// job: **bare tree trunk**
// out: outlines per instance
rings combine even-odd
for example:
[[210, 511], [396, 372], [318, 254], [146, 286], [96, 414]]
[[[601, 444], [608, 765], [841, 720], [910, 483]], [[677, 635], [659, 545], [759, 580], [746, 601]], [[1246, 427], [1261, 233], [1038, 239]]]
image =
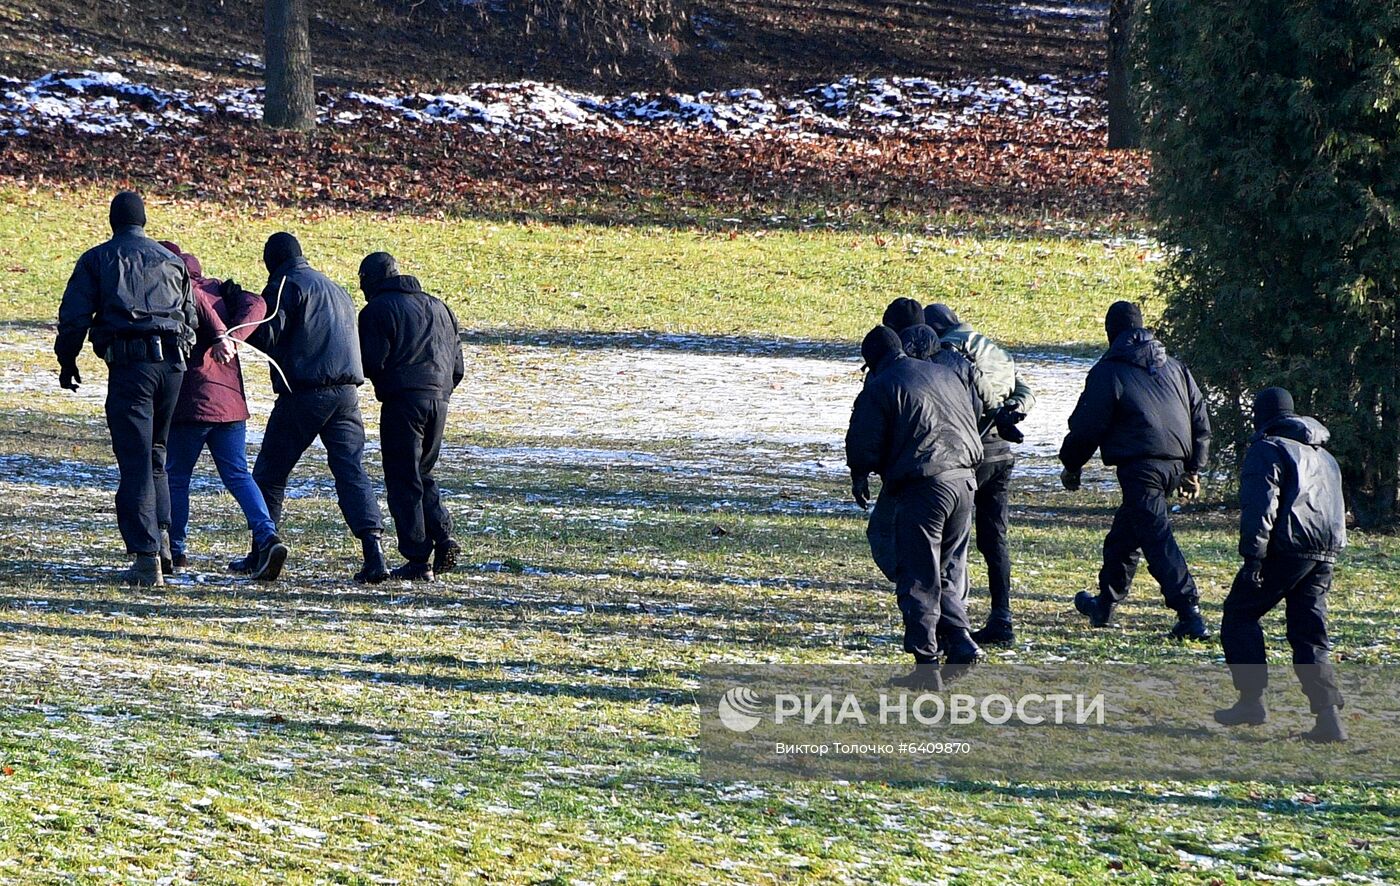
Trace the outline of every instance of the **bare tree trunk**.
[[280, 129], [309, 130], [316, 125], [316, 112], [314, 82], [309, 43], [309, 0], [265, 0], [265, 75], [266, 93], [263, 119], [266, 125]]
[[1108, 148], [1140, 148], [1141, 140], [1140, 125], [1132, 89], [1131, 66], [1131, 27], [1137, 0], [1111, 0], [1108, 29], [1108, 72], [1107, 93], [1108, 115]]

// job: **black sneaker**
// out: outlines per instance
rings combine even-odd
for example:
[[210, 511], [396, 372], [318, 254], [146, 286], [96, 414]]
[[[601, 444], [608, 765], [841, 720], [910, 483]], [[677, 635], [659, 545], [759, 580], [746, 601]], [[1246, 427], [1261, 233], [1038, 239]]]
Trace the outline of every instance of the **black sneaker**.
[[449, 539], [434, 546], [434, 554], [431, 572], [438, 576], [454, 571], [457, 565], [461, 550], [460, 546], [455, 540]]
[[227, 565], [229, 571], [236, 574], [249, 574], [256, 570], [258, 564], [260, 551], [258, 547], [255, 543], [251, 548], [248, 554], [241, 558], [229, 562]]
[[982, 629], [972, 632], [971, 636], [973, 641], [980, 646], [997, 645], [1009, 645], [1014, 643], [1015, 635], [1011, 622], [997, 621], [988, 623]]
[[1170, 638], [1177, 640], [1207, 641], [1213, 636], [1206, 626], [1198, 606], [1192, 605], [1183, 609], [1179, 613], [1177, 622], [1170, 632]]
[[1092, 627], [1099, 628], [1108, 626], [1112, 611], [1112, 604], [1105, 606], [1101, 597], [1093, 595], [1086, 591], [1082, 591], [1077, 593], [1074, 599], [1075, 608], [1079, 613], [1088, 617]]
[[1215, 721], [1223, 726], [1260, 725], [1266, 721], [1266, 710], [1260, 699], [1250, 699], [1240, 698], [1234, 705], [1228, 708], [1216, 710], [1213, 716]]
[[263, 581], [272, 581], [277, 579], [289, 554], [289, 549], [277, 536], [273, 536], [268, 542], [259, 549], [257, 564], [250, 574], [254, 580]]
[[434, 570], [425, 562], [407, 562], [389, 571], [390, 578], [398, 580], [417, 581], [424, 581], [431, 582], [435, 579]]

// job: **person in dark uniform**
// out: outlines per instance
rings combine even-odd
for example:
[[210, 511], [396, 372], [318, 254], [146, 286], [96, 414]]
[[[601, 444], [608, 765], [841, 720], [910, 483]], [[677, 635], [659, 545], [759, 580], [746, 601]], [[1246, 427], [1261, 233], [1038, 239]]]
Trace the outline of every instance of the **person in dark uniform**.
[[1163, 346], [1143, 324], [1139, 307], [1121, 300], [1110, 307], [1104, 324], [1111, 347], [1090, 371], [1061, 448], [1062, 484], [1070, 492], [1080, 488], [1082, 467], [1098, 449], [1106, 466], [1116, 466], [1123, 499], [1104, 542], [1098, 596], [1082, 591], [1075, 598], [1075, 607], [1095, 628], [1109, 625], [1113, 608], [1128, 595], [1141, 556], [1145, 555], [1150, 573], [1158, 581], [1167, 606], [1177, 612], [1178, 619], [1170, 634], [1173, 638], [1203, 640], [1210, 636], [1200, 612], [1198, 589], [1173, 534], [1169, 517], [1168, 496], [1176, 492], [1191, 500], [1200, 492], [1199, 472], [1207, 462], [1210, 430], [1205, 401], [1188, 369], [1167, 354]]
[[1215, 712], [1215, 720], [1229, 726], [1264, 723], [1266, 712], [1262, 699], [1268, 681], [1261, 618], [1284, 601], [1286, 629], [1295, 669], [1317, 724], [1302, 737], [1317, 742], [1345, 741], [1347, 736], [1338, 714], [1344, 704], [1328, 654], [1327, 601], [1336, 558], [1346, 544], [1345, 507], [1340, 469], [1334, 457], [1323, 448], [1331, 435], [1315, 418], [1296, 415], [1292, 395], [1281, 387], [1263, 389], [1254, 398], [1253, 415], [1256, 432], [1243, 464], [1240, 491], [1241, 502], [1240, 553], [1245, 560], [1225, 601], [1221, 630], [1222, 645], [1239, 698], [1234, 706]]
[[452, 523], [433, 474], [442, 444], [451, 393], [464, 377], [464, 365], [458, 321], [444, 302], [424, 292], [416, 277], [401, 274], [393, 256], [382, 251], [367, 256], [360, 265], [359, 280], [368, 301], [359, 318], [360, 345], [365, 373], [382, 404], [380, 433], [386, 492], [398, 537], [399, 551], [408, 562], [390, 571], [393, 578], [427, 581], [454, 568], [461, 548], [451, 537]]
[[981, 652], [971, 638], [963, 605], [975, 468], [983, 452], [975, 414], [966, 386], [953, 370], [939, 364], [907, 358], [898, 335], [884, 324], [869, 332], [860, 347], [870, 375], [855, 402], [846, 439], [847, 462], [851, 473], [853, 498], [864, 509], [870, 501], [869, 474], [878, 473], [883, 479], [883, 494], [896, 496], [897, 595], [904, 622], [904, 649], [915, 658], [915, 670], [897, 684], [929, 688], [940, 687], [939, 656], [949, 665], [968, 666], [977, 661]]
[[[309, 265], [295, 236], [282, 231], [269, 237], [262, 256], [270, 277], [262, 296], [271, 315], [248, 339], [248, 343], [268, 354], [282, 370], [272, 369], [272, 383], [277, 396], [252, 473], [273, 519], [280, 529], [287, 480], [304, 452], [319, 437], [326, 450], [329, 467], [334, 477], [337, 501], [348, 526], [362, 544], [365, 565], [353, 578], [360, 583], [379, 583], [389, 577], [382, 550], [383, 521], [375, 493], [363, 464], [365, 436], [356, 390], [364, 381], [354, 307], [348, 292]], [[230, 566], [241, 571], [261, 571], [272, 552], [261, 548]]]
[[114, 197], [108, 213], [113, 237], [81, 255], [62, 298], [55, 351], [60, 367], [60, 385], [76, 391], [82, 381], [77, 362], [85, 340], [90, 338], [95, 353], [109, 365], [109, 377], [105, 411], [120, 477], [116, 498], [117, 522], [128, 553], [136, 559], [122, 577], [127, 584], [163, 585], [163, 576], [172, 570], [167, 532], [171, 518], [170, 494], [165, 472], [166, 443], [183, 373], [199, 320], [185, 263], [145, 234], [146, 214], [142, 198], [133, 192], [121, 192]]

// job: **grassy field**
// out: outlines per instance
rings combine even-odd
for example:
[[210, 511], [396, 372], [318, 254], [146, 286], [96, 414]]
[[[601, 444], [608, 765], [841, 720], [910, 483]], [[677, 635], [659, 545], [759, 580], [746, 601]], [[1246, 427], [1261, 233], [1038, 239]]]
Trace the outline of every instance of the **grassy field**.
[[[89, 383], [76, 398], [53, 385], [47, 323], [77, 247], [101, 236], [105, 202], [92, 195], [6, 194], [0, 222], [4, 333], [0, 358], [0, 847], [0, 882], [432, 883], [1220, 883], [1242, 880], [1379, 883], [1400, 881], [1399, 792], [1394, 784], [1140, 783], [943, 783], [706, 783], [697, 776], [695, 674], [714, 662], [899, 662], [899, 613], [865, 550], [862, 514], [848, 503], [840, 465], [842, 411], [860, 384], [855, 362], [790, 347], [751, 357], [704, 341], [641, 351], [605, 334], [586, 347], [482, 341], [468, 346], [468, 384], [456, 397], [442, 473], [469, 565], [436, 585], [353, 586], [355, 547], [340, 522], [329, 477], [312, 452], [292, 491], [285, 532], [294, 551], [285, 580], [268, 587], [229, 580], [220, 567], [245, 546], [233, 504], [206, 471], [194, 502], [193, 570], [165, 589], [137, 592], [107, 583], [120, 565], [110, 504], [115, 475], [100, 418], [100, 370], [86, 360]], [[348, 283], [360, 253], [387, 246], [455, 304], [468, 327], [855, 338], [893, 295], [942, 293], [993, 332], [1031, 349], [1097, 341], [1102, 306], [1147, 288], [1145, 247], [1076, 240], [914, 239], [819, 233], [740, 234], [336, 217], [239, 219], [193, 204], [151, 206], [154, 234], [164, 220], [217, 271], [255, 282], [261, 238], [282, 225], [300, 231], [314, 259]], [[1169, 620], [1146, 576], [1113, 630], [1091, 633], [1071, 611], [1069, 597], [1090, 585], [1113, 498], [1106, 473], [1089, 471], [1084, 494], [1059, 491], [1046, 452], [1054, 422], [1038, 426], [1013, 499], [1019, 641], [999, 662], [1220, 662], [1219, 647], [1165, 644]], [[1339, 656], [1392, 664], [1400, 651], [1395, 539], [1358, 534], [1340, 569], [1331, 609]], [[1234, 567], [1231, 513], [1208, 501], [1179, 515], [1180, 534], [1214, 622]], [[269, 408], [263, 371], [249, 369], [257, 429]], [[1301, 724], [1280, 716], [1258, 734], [1283, 742]], [[1297, 689], [1280, 666], [1273, 697], [1296, 703]], [[986, 613], [981, 565], [974, 570], [973, 615]], [[1280, 622], [1268, 627], [1275, 662], [1286, 661]], [[1224, 666], [1203, 693], [1228, 701]], [[1046, 397], [1046, 414], [1062, 414], [1064, 391]]]
[[[858, 341], [890, 300], [900, 296], [951, 303], [970, 321], [1009, 344], [1028, 347], [1102, 341], [1102, 311], [1116, 298], [1144, 299], [1151, 313], [1152, 249], [1141, 242], [1107, 237], [1001, 236], [975, 232], [959, 235], [832, 231], [675, 229], [629, 225], [565, 225], [381, 216], [278, 213], [255, 217], [211, 203], [151, 203], [149, 234], [174, 241], [201, 257], [207, 272], [258, 289], [267, 277], [261, 265], [261, 247], [268, 234], [284, 228], [296, 232], [313, 263], [352, 289], [361, 257], [386, 248], [431, 291], [449, 300], [466, 328], [595, 331], [631, 330], [835, 341]], [[21, 191], [0, 189], [0, 321], [51, 321], [77, 254], [107, 236], [107, 193]]]

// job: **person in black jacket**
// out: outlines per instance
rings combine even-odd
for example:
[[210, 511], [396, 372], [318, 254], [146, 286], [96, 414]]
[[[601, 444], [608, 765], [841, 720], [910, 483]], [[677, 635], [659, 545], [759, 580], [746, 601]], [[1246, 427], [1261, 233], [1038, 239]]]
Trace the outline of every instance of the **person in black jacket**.
[[[277, 396], [252, 473], [273, 518], [280, 528], [287, 480], [299, 459], [317, 437], [321, 438], [335, 483], [338, 504], [351, 531], [363, 542], [364, 566], [353, 578], [360, 583], [377, 583], [389, 578], [381, 543], [383, 520], [373, 488], [363, 465], [365, 434], [356, 390], [364, 381], [354, 307], [346, 291], [309, 265], [295, 236], [281, 231], [268, 239], [262, 256], [270, 277], [262, 295], [271, 313], [247, 341], [268, 354], [281, 369], [273, 369], [272, 380]], [[287, 556], [280, 542], [254, 552], [230, 566], [236, 570], [267, 574], [268, 559]]]
[[360, 265], [359, 280], [368, 301], [359, 318], [359, 335], [365, 372], [382, 404], [380, 430], [387, 497], [402, 554], [407, 562], [391, 571], [393, 578], [428, 580], [454, 569], [461, 547], [451, 538], [452, 522], [433, 475], [441, 447], [451, 393], [464, 377], [464, 366], [458, 321], [444, 302], [424, 292], [415, 277], [401, 274], [392, 255], [381, 251], [367, 256]]
[[1205, 639], [1210, 637], [1199, 610], [1199, 593], [1171, 529], [1166, 498], [1177, 491], [1190, 500], [1200, 493], [1199, 473], [1207, 461], [1210, 429], [1204, 398], [1187, 368], [1171, 357], [1143, 324], [1139, 308], [1121, 300], [1110, 307], [1104, 322], [1111, 349], [1090, 370], [1084, 390], [1069, 420], [1069, 431], [1060, 450], [1063, 486], [1072, 492], [1080, 487], [1081, 468], [1098, 449], [1105, 465], [1116, 467], [1123, 497], [1103, 546], [1098, 597], [1082, 591], [1075, 597], [1075, 606], [1096, 628], [1108, 625], [1113, 608], [1128, 595], [1141, 554], [1146, 556], [1149, 571], [1159, 583], [1167, 605], [1179, 614], [1170, 636], [1179, 639]]
[[1328, 655], [1326, 604], [1336, 558], [1346, 544], [1345, 507], [1340, 469], [1335, 459], [1323, 448], [1331, 435], [1316, 419], [1295, 414], [1293, 397], [1283, 388], [1265, 388], [1255, 396], [1253, 414], [1256, 432], [1244, 462], [1241, 480], [1240, 554], [1245, 560], [1225, 601], [1220, 637], [1239, 699], [1234, 706], [1216, 712], [1215, 719], [1225, 725], [1261, 724], [1266, 718], [1262, 697], [1268, 681], [1261, 618], [1282, 601], [1286, 603], [1286, 628], [1295, 670], [1318, 722], [1303, 738], [1321, 742], [1345, 741], [1346, 735], [1338, 714], [1344, 703]]
[[122, 579], [130, 584], [161, 585], [164, 575], [173, 571], [168, 536], [171, 514], [170, 494], [164, 466], [166, 441], [198, 321], [189, 275], [181, 259], [145, 235], [146, 214], [143, 202], [135, 192], [118, 193], [108, 212], [113, 238], [81, 255], [62, 298], [55, 349], [63, 388], [76, 391], [82, 382], [77, 362], [86, 338], [91, 340], [94, 352], [109, 365], [109, 377], [105, 411], [120, 476], [116, 499], [117, 522], [128, 553], [136, 559]]
[[933, 688], [941, 683], [937, 663], [942, 653], [949, 665], [971, 665], [981, 652], [971, 638], [963, 605], [975, 466], [981, 457], [980, 436], [966, 386], [952, 370], [937, 364], [907, 358], [897, 335], [883, 324], [870, 331], [860, 347], [870, 374], [855, 402], [846, 439], [847, 462], [851, 472], [853, 498], [864, 509], [869, 503], [869, 474], [878, 473], [883, 479], [883, 494], [896, 496], [897, 595], [904, 622], [904, 649], [915, 658], [916, 668], [901, 684]]

